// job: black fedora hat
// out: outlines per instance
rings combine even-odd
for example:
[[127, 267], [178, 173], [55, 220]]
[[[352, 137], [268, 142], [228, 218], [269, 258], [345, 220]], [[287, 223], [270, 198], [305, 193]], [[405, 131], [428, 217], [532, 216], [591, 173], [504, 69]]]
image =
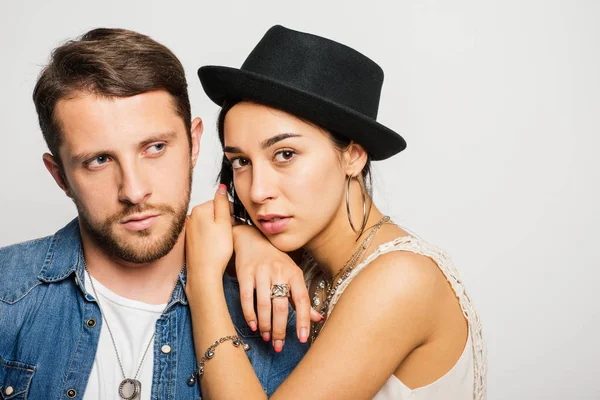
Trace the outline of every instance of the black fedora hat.
[[240, 69], [218, 66], [203, 66], [197, 71], [204, 90], [210, 99], [221, 107], [225, 101], [250, 100], [283, 110], [355, 141], [365, 148], [373, 160], [382, 160], [390, 157], [406, 148], [406, 142], [400, 135], [376, 121], [383, 78], [383, 70], [372, 60], [351, 48], [337, 42], [311, 34], [295, 31], [278, 25], [269, 29], [247, 58]]

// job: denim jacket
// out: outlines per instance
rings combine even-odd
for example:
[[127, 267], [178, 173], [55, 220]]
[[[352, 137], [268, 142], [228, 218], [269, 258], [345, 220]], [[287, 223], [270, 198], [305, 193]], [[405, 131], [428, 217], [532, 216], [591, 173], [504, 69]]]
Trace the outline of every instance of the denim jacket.
[[[97, 348], [102, 321], [102, 317], [97, 303], [84, 284], [83, 255], [78, 223], [76, 219], [52, 236], [6, 247], [0, 249], [0, 399], [66, 399], [83, 397]], [[170, 301], [157, 323], [153, 349], [154, 361], [151, 399], [198, 399], [201, 395], [199, 385], [188, 386], [187, 381], [196, 366], [190, 314], [184, 290], [185, 271], [179, 277], [179, 281]], [[269, 396], [291, 372], [308, 349], [298, 341], [295, 331], [295, 313], [291, 310], [284, 350], [280, 353], [275, 352], [270, 344], [262, 341], [258, 332], [252, 332], [245, 321], [241, 310], [238, 282], [225, 274], [224, 287], [229, 310], [237, 331], [251, 347], [247, 354], [264, 389]], [[166, 354], [161, 351], [163, 345], [168, 345], [172, 350]]]

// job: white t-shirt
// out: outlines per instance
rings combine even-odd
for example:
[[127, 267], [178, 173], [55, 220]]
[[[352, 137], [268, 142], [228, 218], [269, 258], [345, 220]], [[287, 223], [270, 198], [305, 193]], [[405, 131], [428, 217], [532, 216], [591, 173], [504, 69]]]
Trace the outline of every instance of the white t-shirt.
[[[121, 297], [108, 289], [94, 279], [93, 283], [98, 295], [100, 304], [104, 313], [97, 351], [83, 400], [112, 400], [120, 398], [118, 394], [119, 385], [123, 379], [113, 344], [107, 326], [107, 319], [113, 334], [118, 352], [127, 378], [133, 378], [139, 366], [149, 341], [154, 333], [156, 324], [167, 304], [157, 305], [149, 304]], [[150, 400], [152, 385], [154, 344], [152, 342], [137, 377], [141, 384], [141, 399]], [[90, 282], [90, 276], [85, 273], [86, 287], [90, 294], [94, 294]]]

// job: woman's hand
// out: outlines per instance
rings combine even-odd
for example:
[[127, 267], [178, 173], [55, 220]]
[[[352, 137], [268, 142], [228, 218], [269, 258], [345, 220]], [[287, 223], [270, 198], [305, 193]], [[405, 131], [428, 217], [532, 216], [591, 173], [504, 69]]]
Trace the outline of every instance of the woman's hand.
[[[244, 224], [233, 228], [234, 245], [236, 256], [236, 272], [240, 286], [240, 294], [243, 312], [246, 320], [252, 330], [260, 329], [263, 338], [266, 342], [272, 339], [275, 350], [279, 352], [282, 348], [285, 340], [288, 318], [288, 299], [284, 297], [270, 298], [271, 286], [275, 284], [288, 284], [290, 288], [291, 300], [296, 312], [297, 335], [301, 342], [306, 342], [310, 331], [310, 320], [319, 321], [323, 317], [311, 308], [308, 292], [304, 280], [302, 271], [287, 254], [276, 249], [256, 228]], [[254, 302], [254, 289], [256, 289], [258, 319], [255, 312]]]
[[185, 230], [186, 261], [188, 270], [188, 282], [197, 278], [201, 281], [214, 278], [220, 281], [233, 252], [233, 245], [232, 230], [229, 203], [225, 185], [220, 185], [213, 200], [194, 207], [191, 213], [187, 218]]

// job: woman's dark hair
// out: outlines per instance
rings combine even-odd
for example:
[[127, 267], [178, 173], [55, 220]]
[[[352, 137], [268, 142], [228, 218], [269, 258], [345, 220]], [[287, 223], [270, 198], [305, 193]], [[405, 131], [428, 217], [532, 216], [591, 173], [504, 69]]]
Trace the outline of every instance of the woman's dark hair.
[[[248, 220], [249, 218], [245, 209], [235, 191], [233, 179], [233, 170], [231, 164], [223, 153], [221, 169], [218, 179], [219, 183], [226, 185], [227, 189], [233, 200], [234, 215]], [[219, 113], [217, 121], [217, 129], [222, 148], [224, 145], [224, 123], [226, 115], [234, 106], [243, 100], [226, 101], [223, 105]], [[322, 128], [327, 134], [332, 143], [338, 150], [343, 151], [350, 145], [351, 140], [337, 133], [327, 129]], [[364, 185], [370, 197], [372, 198], [371, 160], [369, 156], [365, 165], [361, 173]], [[304, 119], [306, 122], [311, 123], [310, 121]]]

